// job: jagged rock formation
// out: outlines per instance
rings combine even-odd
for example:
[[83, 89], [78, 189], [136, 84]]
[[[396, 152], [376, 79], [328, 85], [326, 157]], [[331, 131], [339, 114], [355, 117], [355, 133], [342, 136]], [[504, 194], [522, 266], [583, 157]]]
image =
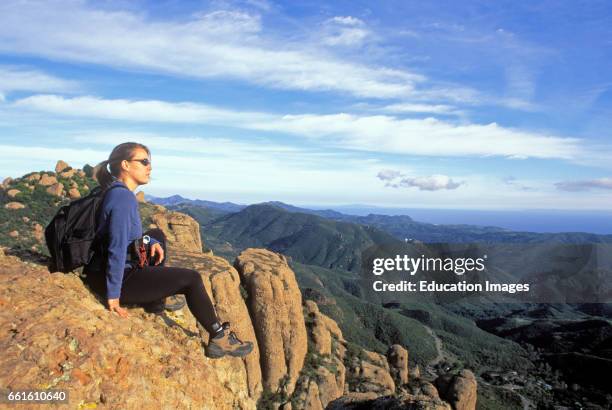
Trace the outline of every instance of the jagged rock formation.
[[[104, 407], [113, 408], [233, 408], [254, 409], [267, 394], [273, 394], [272, 407], [288, 410], [336, 408], [389, 408], [450, 409], [447, 399], [456, 409], [475, 409], [477, 381], [469, 371], [435, 380], [441, 395], [434, 385], [425, 381], [408, 379], [408, 352], [400, 345], [391, 346], [386, 356], [364, 350], [346, 342], [337, 323], [319, 311], [318, 305], [312, 299], [304, 302], [293, 272], [285, 256], [261, 249], [246, 249], [231, 266], [225, 259], [203, 252], [198, 223], [189, 216], [145, 203], [141, 205], [147, 227], [160, 227], [168, 238], [168, 266], [179, 266], [199, 270], [221, 320], [230, 322], [240, 338], [254, 342], [254, 351], [245, 358], [206, 359], [202, 353], [195, 319], [186, 307], [162, 319], [133, 306], [126, 320], [113, 315], [84, 286], [77, 275], [49, 274], [45, 267], [9, 256], [0, 247], [0, 327], [7, 330], [0, 338], [0, 386], [14, 389], [38, 387], [70, 389], [70, 408]], [[4, 212], [16, 221], [15, 237], [32, 237], [39, 246], [44, 239], [41, 214], [32, 213], [40, 204], [23, 200], [33, 189], [35, 195], [56, 185], [68, 186], [71, 197], [88, 192], [86, 172], [58, 163], [55, 173], [32, 173], [21, 178], [4, 180], [2, 194], [17, 184], [20, 190], [14, 196], [18, 209]], [[47, 205], [51, 211], [66, 198], [52, 199]], [[315, 298], [321, 305], [331, 303], [323, 298]]]
[[184, 250], [194, 252], [202, 252], [202, 244], [199, 229], [199, 224], [192, 218], [187, 215], [177, 212], [170, 212], [161, 206], [154, 206], [158, 210], [151, 218], [156, 227], [162, 229], [165, 233], [169, 242], [175, 244]]
[[390, 395], [394, 393], [396, 388], [394, 380], [391, 376], [389, 366], [385, 357], [379, 353], [362, 350], [359, 355], [353, 356], [347, 364], [347, 371], [350, 382], [349, 390], [359, 392], [372, 392], [381, 395]]
[[253, 321], [257, 323], [256, 331], [261, 357], [261, 364], [264, 387], [273, 392], [281, 390], [288, 395], [292, 395], [307, 352], [307, 335], [302, 310], [302, 298], [294, 275], [283, 256], [263, 249], [247, 249], [238, 256], [234, 264], [249, 295], [248, 302], [249, 310]]
[[76, 275], [49, 274], [44, 267], [27, 265], [12, 258], [0, 260], [0, 325], [5, 331], [0, 341], [3, 354], [0, 358], [0, 384], [9, 389], [60, 388], [70, 390], [70, 408], [105, 404], [109, 408], [135, 409], [145, 407], [188, 408], [255, 408], [256, 397], [250, 397], [245, 366], [239, 358], [207, 359], [201, 353], [199, 338], [177, 326], [167, 326], [160, 317], [142, 313], [142, 309], [130, 309], [130, 318], [122, 319], [109, 313], [89, 292]]
[[323, 409], [331, 402], [344, 394], [346, 386], [345, 382], [346, 370], [343, 362], [346, 354], [346, 343], [336, 322], [320, 312], [315, 302], [309, 300], [304, 302], [304, 314], [310, 342], [308, 356], [299, 381], [300, 391], [294, 401], [295, 408], [312, 409]]
[[408, 352], [403, 346], [395, 344], [390, 347], [387, 353], [387, 357], [389, 365], [391, 370], [391, 374], [396, 384], [400, 386], [408, 383], [409, 379], [408, 366]]
[[477, 392], [477, 382], [473, 373], [469, 370], [462, 370], [456, 375], [443, 375], [437, 378], [434, 383], [438, 389], [441, 398], [449, 402], [455, 410], [472, 410], [476, 408]]

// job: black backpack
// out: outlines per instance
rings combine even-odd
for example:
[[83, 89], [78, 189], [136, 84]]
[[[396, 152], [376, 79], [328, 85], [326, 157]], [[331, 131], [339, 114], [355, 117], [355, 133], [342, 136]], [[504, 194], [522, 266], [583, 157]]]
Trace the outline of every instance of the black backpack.
[[94, 243], [96, 239], [97, 223], [98, 216], [105, 194], [114, 188], [119, 187], [128, 189], [121, 185], [114, 185], [107, 189], [103, 189], [99, 186], [93, 189], [89, 195], [71, 202], [71, 203], [60, 208], [45, 230], [45, 240], [51, 256], [49, 268], [50, 272], [69, 272], [90, 262], [94, 253]]

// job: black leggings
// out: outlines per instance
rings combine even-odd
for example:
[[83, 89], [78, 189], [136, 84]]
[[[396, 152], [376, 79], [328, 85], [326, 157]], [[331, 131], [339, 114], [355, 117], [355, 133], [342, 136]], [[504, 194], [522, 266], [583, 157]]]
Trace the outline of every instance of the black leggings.
[[[219, 328], [219, 320], [209, 296], [205, 288], [200, 274], [196, 270], [163, 266], [167, 257], [165, 242], [165, 236], [160, 229], [152, 229], [145, 233], [161, 242], [164, 252], [164, 260], [161, 265], [129, 269], [125, 270], [121, 291], [120, 304], [142, 304], [159, 301], [161, 299], [177, 294], [185, 295], [188, 307], [199, 323], [211, 334], [215, 334]], [[106, 295], [106, 276], [97, 272], [90, 272], [86, 269], [87, 276], [84, 281], [97, 293], [101, 295]]]

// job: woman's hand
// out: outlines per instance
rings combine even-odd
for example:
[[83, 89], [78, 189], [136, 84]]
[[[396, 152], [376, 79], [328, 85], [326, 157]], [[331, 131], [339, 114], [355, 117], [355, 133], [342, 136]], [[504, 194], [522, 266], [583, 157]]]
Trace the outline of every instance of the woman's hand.
[[126, 309], [122, 308], [119, 303], [119, 299], [107, 299], [109, 311], [117, 313], [120, 317], [124, 318], [128, 318], [128, 313]]
[[153, 257], [157, 255], [156, 259], [154, 264], [157, 265], [161, 263], [163, 261], [164, 257], [164, 251], [160, 243], [154, 243], [150, 248], [150, 256]]

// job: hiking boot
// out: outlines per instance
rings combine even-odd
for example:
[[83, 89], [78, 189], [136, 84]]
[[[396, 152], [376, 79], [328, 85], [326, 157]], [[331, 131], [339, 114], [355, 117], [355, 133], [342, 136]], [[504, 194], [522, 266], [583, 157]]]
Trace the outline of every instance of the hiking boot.
[[234, 357], [243, 357], [249, 354], [253, 349], [253, 342], [244, 342], [239, 339], [238, 338], [233, 331], [229, 331], [230, 326], [229, 322], [224, 322], [221, 329], [216, 336], [210, 338], [208, 345], [205, 348], [205, 355], [210, 358], [220, 358], [227, 354]]
[[167, 298], [166, 297], [165, 304], [165, 310], [170, 311], [175, 311], [179, 310], [185, 306], [186, 305], [186, 301], [184, 296], [182, 295], [174, 295]]

